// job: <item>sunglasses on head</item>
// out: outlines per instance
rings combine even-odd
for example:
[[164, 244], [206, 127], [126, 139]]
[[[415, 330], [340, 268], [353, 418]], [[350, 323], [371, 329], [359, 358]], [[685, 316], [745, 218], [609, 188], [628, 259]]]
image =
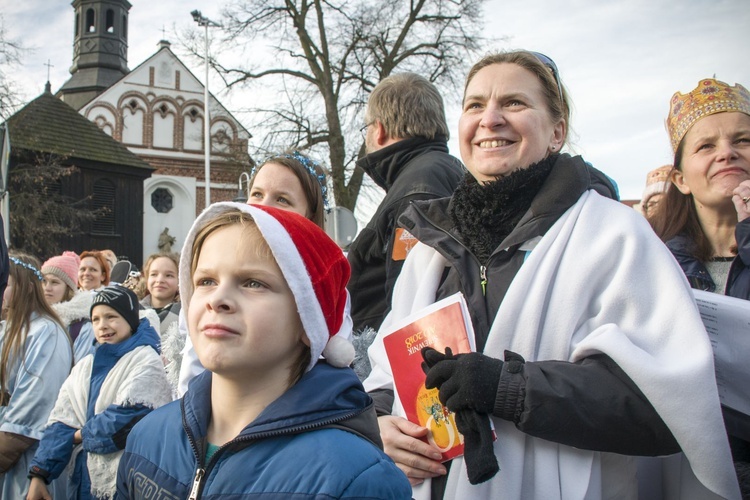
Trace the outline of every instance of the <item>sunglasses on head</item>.
[[552, 73], [558, 89], [558, 94], [562, 104], [563, 101], [563, 94], [561, 84], [559, 77], [559, 72], [557, 67], [554, 61], [550, 58], [542, 53], [530, 51], [530, 53], [536, 57], [540, 62], [550, 69]]

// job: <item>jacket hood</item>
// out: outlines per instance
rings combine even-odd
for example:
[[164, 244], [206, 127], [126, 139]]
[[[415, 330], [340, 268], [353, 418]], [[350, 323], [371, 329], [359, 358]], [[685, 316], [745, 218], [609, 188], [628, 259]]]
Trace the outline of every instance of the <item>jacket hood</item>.
[[420, 137], [416, 137], [402, 140], [398, 142], [360, 158], [356, 163], [358, 167], [362, 168], [373, 181], [384, 190], [388, 191], [402, 170], [414, 158], [431, 151], [443, 153], [448, 153], [447, 139], [440, 137], [433, 139], [428, 139]]
[[[270, 432], [282, 432], [297, 433], [317, 427], [326, 427], [332, 424], [360, 435], [377, 444], [381, 443], [374, 411], [370, 412], [373, 416], [372, 425], [357, 425], [357, 418], [372, 408], [372, 400], [366, 392], [353, 370], [349, 368], [336, 368], [329, 365], [324, 361], [320, 361], [298, 381], [298, 382], [265, 408], [261, 414], [240, 433], [240, 437], [249, 437]], [[195, 438], [199, 440], [206, 436], [211, 410], [211, 372], [205, 371], [190, 382], [189, 388], [183, 399], [184, 417]], [[349, 421], [355, 422], [348, 426]]]
[[74, 321], [82, 319], [90, 319], [90, 310], [94, 294], [88, 291], [78, 291], [69, 301], [56, 303], [52, 305], [53, 310], [57, 313], [66, 328]]

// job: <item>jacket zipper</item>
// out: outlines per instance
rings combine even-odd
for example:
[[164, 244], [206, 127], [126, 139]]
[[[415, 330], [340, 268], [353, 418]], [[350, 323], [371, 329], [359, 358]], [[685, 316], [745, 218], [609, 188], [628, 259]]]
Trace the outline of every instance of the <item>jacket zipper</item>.
[[240, 436], [226, 443], [217, 450], [205, 466], [202, 465], [203, 457], [200, 451], [185, 418], [184, 403], [184, 398], [182, 402], [183, 409], [182, 414], [183, 424], [189, 441], [198, 461], [198, 467], [195, 474], [188, 500], [198, 500], [202, 491], [204, 485], [203, 480], [211, 470], [224, 450], [231, 445], [274, 437], [292, 433], [300, 433], [340, 422], [356, 416], [368, 410], [373, 405], [369, 405], [363, 409], [321, 422], [274, 431], [270, 431], [249, 436]]
[[483, 296], [486, 296], [486, 289], [487, 281], [486, 270], [487, 270], [486, 266], [482, 265], [480, 265], [480, 282], [482, 289]]

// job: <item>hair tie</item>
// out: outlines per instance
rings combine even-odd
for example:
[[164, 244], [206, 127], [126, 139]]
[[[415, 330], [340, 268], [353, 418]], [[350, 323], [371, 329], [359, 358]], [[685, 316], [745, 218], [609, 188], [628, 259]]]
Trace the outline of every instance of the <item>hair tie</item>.
[[9, 260], [15, 264], [27, 269], [35, 273], [36, 277], [41, 281], [43, 281], [43, 277], [39, 270], [32, 265], [25, 262], [15, 257], [9, 257]]
[[[330, 212], [329, 202], [327, 196], [327, 188], [325, 175], [317, 172], [316, 167], [322, 169], [318, 163], [296, 150], [289, 154], [282, 154], [271, 156], [265, 159], [260, 165], [261, 166], [275, 158], [282, 158], [291, 159], [299, 162], [318, 183], [321, 187], [321, 191], [325, 212]], [[252, 180], [260, 167], [259, 166], [255, 166], [251, 171], [250, 177]]]

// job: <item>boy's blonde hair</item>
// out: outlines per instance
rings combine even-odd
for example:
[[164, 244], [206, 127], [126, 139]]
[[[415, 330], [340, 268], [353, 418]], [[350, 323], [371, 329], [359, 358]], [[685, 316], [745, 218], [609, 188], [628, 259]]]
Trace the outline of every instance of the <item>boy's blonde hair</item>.
[[[255, 222], [249, 214], [236, 210], [221, 213], [211, 220], [197, 232], [191, 250], [190, 272], [191, 280], [195, 272], [202, 248], [207, 238], [212, 234], [221, 229], [236, 225], [240, 225], [244, 229], [237, 246], [250, 246], [258, 258], [272, 261], [277, 265], [276, 260], [268, 244], [261, 233]], [[311, 355], [308, 347], [304, 346], [299, 356], [293, 360], [289, 382], [289, 386], [294, 385], [301, 377], [310, 362]], [[186, 303], [190, 301], [187, 297]]]

